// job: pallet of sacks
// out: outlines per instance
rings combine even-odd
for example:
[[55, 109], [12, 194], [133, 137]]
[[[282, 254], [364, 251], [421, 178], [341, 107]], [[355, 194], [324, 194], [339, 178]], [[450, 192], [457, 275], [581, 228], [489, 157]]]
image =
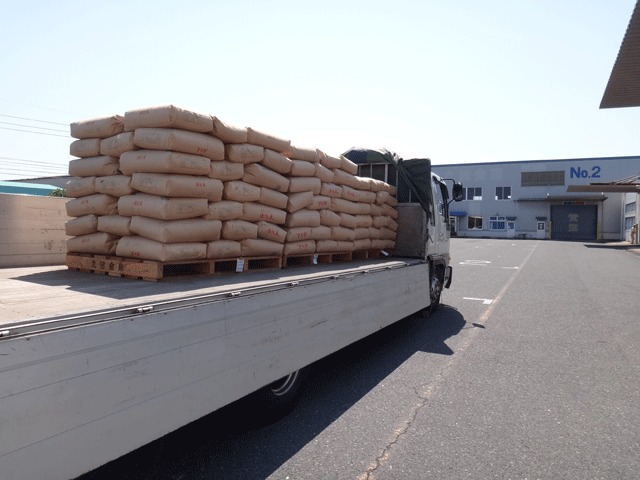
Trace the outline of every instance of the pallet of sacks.
[[281, 256], [360, 250], [392, 248], [397, 228], [394, 189], [383, 182], [357, 177], [357, 166], [345, 158], [332, 157], [318, 150], [293, 146], [290, 141], [246, 127], [236, 127], [209, 115], [168, 105], [126, 111], [124, 116], [112, 115], [71, 124], [71, 136], [78, 139], [70, 145], [70, 154], [80, 158], [70, 161], [69, 172], [75, 178], [67, 184], [67, 214], [76, 218], [66, 223], [68, 252], [168, 262]]

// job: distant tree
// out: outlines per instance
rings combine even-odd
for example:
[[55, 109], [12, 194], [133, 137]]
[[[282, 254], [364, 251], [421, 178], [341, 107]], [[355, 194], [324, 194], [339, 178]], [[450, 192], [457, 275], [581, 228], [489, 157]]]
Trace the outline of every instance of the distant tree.
[[58, 189], [52, 191], [47, 194], [47, 196], [58, 197], [66, 197], [66, 189], [62, 189], [58, 188]]

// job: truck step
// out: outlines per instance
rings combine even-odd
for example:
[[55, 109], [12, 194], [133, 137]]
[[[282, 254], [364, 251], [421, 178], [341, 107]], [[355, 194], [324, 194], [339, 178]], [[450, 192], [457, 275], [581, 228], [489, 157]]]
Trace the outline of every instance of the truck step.
[[281, 269], [282, 265], [282, 257], [249, 257], [245, 258], [193, 260], [162, 262], [157, 261], [77, 253], [67, 253], [66, 266], [72, 270], [150, 281], [163, 281], [242, 272]]

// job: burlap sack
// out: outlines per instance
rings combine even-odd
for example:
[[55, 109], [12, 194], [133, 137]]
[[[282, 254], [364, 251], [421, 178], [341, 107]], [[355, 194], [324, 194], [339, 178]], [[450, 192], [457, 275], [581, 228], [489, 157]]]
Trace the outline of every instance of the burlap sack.
[[376, 179], [370, 178], [368, 178], [369, 186], [369, 190], [375, 193], [376, 193], [385, 189], [384, 184], [385, 186], [385, 182]]
[[65, 224], [65, 232], [67, 236], [77, 236], [86, 235], [97, 232], [98, 220], [98, 216], [91, 214], [89, 215], [81, 216], [68, 221]]
[[358, 190], [358, 202], [365, 203], [374, 204], [376, 199], [376, 193], [369, 191]]
[[257, 223], [258, 229], [258, 237], [263, 239], [268, 240], [279, 243], [284, 243], [287, 235], [287, 231], [269, 222], [264, 221], [260, 221]]
[[374, 239], [381, 239], [382, 237], [382, 233], [380, 229], [381, 228], [371, 227], [369, 229], [369, 238]]
[[244, 165], [244, 175], [242, 179], [244, 182], [261, 187], [266, 187], [279, 192], [286, 192], [290, 183], [288, 179], [276, 172], [257, 163]]
[[285, 223], [285, 226], [290, 227], [302, 227], [306, 226], [311, 227], [316, 227], [320, 226], [320, 215], [318, 211], [312, 211], [303, 209], [292, 213], [288, 213]]
[[118, 215], [105, 215], [98, 217], [97, 231], [108, 233], [121, 237], [134, 235], [130, 228], [131, 217], [126, 217]]
[[389, 185], [387, 183], [387, 190], [390, 195], [395, 196], [397, 195], [397, 189], [395, 186]]
[[364, 238], [366, 239], [360, 239], [354, 240], [353, 244], [354, 246], [354, 251], [360, 251], [371, 250], [372, 248], [372, 240], [368, 238]]
[[372, 217], [371, 215], [357, 215], [355, 216], [357, 223], [356, 228], [367, 228], [373, 226], [373, 222]]
[[384, 227], [380, 228], [381, 235], [381, 239], [386, 240], [395, 240], [396, 238], [396, 232], [388, 228]]
[[130, 230], [136, 234], [149, 239], [162, 243], [177, 243], [206, 242], [220, 240], [221, 221], [217, 220], [205, 220], [201, 218], [184, 220], [173, 220], [167, 221], [138, 216], [131, 217]]
[[352, 175], [357, 175], [358, 171], [358, 165], [341, 155], [340, 157], [339, 157], [341, 161], [341, 165], [340, 168], [344, 171]]
[[244, 170], [245, 166], [243, 164], [239, 163], [224, 161], [212, 161], [210, 165], [210, 170], [209, 177], [223, 181], [241, 180], [244, 175]]
[[246, 239], [253, 239], [257, 238], [258, 227], [256, 224], [241, 220], [230, 220], [222, 223], [221, 238], [228, 240], [234, 240], [238, 241]]
[[134, 193], [134, 190], [131, 185], [131, 176], [119, 175], [113, 175], [111, 176], [95, 177], [95, 190], [100, 193], [103, 193], [118, 197]]
[[383, 191], [376, 192], [376, 198], [375, 202], [377, 205], [381, 205], [387, 203], [387, 199], [390, 198], [390, 194], [387, 192], [383, 190]]
[[247, 142], [254, 145], [258, 145], [271, 150], [281, 153], [287, 152], [290, 147], [290, 140], [288, 140], [281, 138], [247, 127]]
[[245, 239], [240, 242], [241, 246], [242, 256], [246, 257], [277, 256], [281, 256], [283, 251], [283, 244], [263, 239]]
[[354, 245], [352, 241], [337, 241], [337, 248], [339, 252], [352, 252], [354, 249]]
[[284, 175], [289, 173], [291, 169], [293, 164], [291, 160], [283, 155], [279, 153], [269, 149], [264, 149], [264, 157], [261, 163], [266, 167], [272, 170]]
[[349, 186], [354, 189], [358, 189], [360, 185], [359, 181], [355, 177], [355, 176], [344, 171], [340, 169], [332, 169], [334, 176], [333, 183], [339, 185], [343, 186], [345, 185]]
[[260, 162], [264, 157], [264, 148], [257, 145], [245, 143], [246, 144], [225, 144], [225, 158], [230, 161], [245, 164]]
[[193, 198], [205, 198], [211, 202], [216, 202], [222, 200], [223, 187], [223, 183], [219, 180], [203, 176], [179, 175], [171, 175], [152, 173], [135, 173], [132, 177], [131, 185], [135, 190], [152, 195], [172, 197]]
[[316, 245], [314, 240], [308, 240], [304, 241], [290, 243], [284, 243], [283, 255], [288, 256], [313, 254], [315, 251]]
[[344, 185], [342, 191], [342, 198], [354, 202], [358, 202], [359, 200], [359, 192], [358, 192], [352, 188], [346, 185]]
[[395, 242], [389, 240], [373, 239], [372, 240], [372, 244], [371, 249], [374, 250], [384, 250], [388, 248], [391, 249], [395, 244]]
[[70, 180], [66, 183], [66, 197], [77, 198], [97, 193], [95, 189], [95, 175], [90, 177], [78, 178], [74, 178]]
[[65, 204], [67, 215], [71, 217], [79, 217], [90, 214], [99, 215], [109, 215], [118, 213], [118, 198], [110, 195], [98, 193], [70, 200]]
[[318, 151], [319, 155], [319, 160], [321, 165], [330, 170], [336, 168], [341, 168], [342, 162], [339, 158], [332, 156], [321, 151]]
[[70, 144], [70, 155], [83, 158], [88, 157], [100, 156], [100, 138], [87, 138], [89, 139], [76, 140]]
[[354, 205], [356, 205], [356, 210], [355, 214], [358, 215], [370, 215], [371, 213], [371, 204], [359, 202], [358, 202]]
[[312, 204], [307, 207], [310, 210], [319, 210], [330, 209], [331, 205], [331, 198], [326, 196], [318, 195], [314, 195]]
[[135, 173], [168, 173], [188, 175], [201, 175], [208, 176], [210, 172], [211, 159], [205, 157], [182, 153], [167, 151], [143, 150], [124, 152], [120, 157], [120, 169], [123, 174], [128, 175]]
[[370, 214], [373, 216], [378, 216], [383, 214], [383, 210], [381, 206], [375, 204], [371, 204], [370, 210]]
[[290, 176], [296, 176], [300, 177], [315, 176], [316, 169], [314, 164], [307, 161], [302, 160], [298, 160], [292, 159], [292, 167], [289, 173]]
[[98, 232], [85, 235], [73, 237], [67, 240], [67, 252], [86, 253], [106, 255], [112, 255], [115, 253], [117, 244], [119, 239], [115, 236], [107, 233]]
[[317, 240], [316, 243], [316, 253], [330, 253], [338, 251], [338, 245], [336, 241], [332, 240]]
[[352, 229], [355, 229], [358, 225], [357, 219], [356, 216], [345, 213], [339, 213], [340, 219], [341, 217], [340, 226]]
[[311, 239], [316, 241], [321, 240], [329, 240], [331, 237], [331, 227], [320, 225], [322, 226], [316, 227], [311, 229]]
[[258, 222], [262, 220], [275, 224], [284, 224], [286, 217], [286, 211], [252, 202], [245, 202], [243, 205], [243, 214], [240, 219], [248, 222]]
[[398, 227], [398, 223], [394, 221], [391, 217], [388, 217], [387, 226], [387, 228], [397, 232]]
[[364, 191], [369, 191], [370, 189], [370, 185], [369, 178], [355, 176], [355, 178], [358, 183], [358, 185], [357, 190]]
[[332, 198], [342, 198], [342, 187], [331, 183], [322, 183], [321, 190], [321, 195], [326, 196]]
[[135, 130], [133, 141], [139, 147], [143, 149], [180, 152], [196, 155], [208, 158], [215, 161], [224, 160], [225, 156], [225, 149], [222, 141], [208, 134], [192, 132], [183, 130], [163, 128], [140, 128]]
[[314, 176], [320, 178], [321, 182], [326, 183], [331, 183], [334, 177], [334, 173], [330, 170], [319, 163], [315, 164], [315, 172]]
[[98, 156], [96, 157], [90, 157], [72, 160], [69, 163], [69, 175], [77, 177], [104, 176], [118, 174], [119, 165], [118, 158], [110, 156]]
[[321, 192], [321, 182], [319, 178], [315, 177], [289, 177], [290, 182], [288, 192], [293, 193], [309, 191], [313, 192], [314, 195], [319, 195]]
[[320, 157], [317, 149], [313, 148], [290, 145], [290, 147], [287, 152], [284, 153], [286, 156], [292, 159], [303, 160], [303, 161], [316, 163], [320, 161]]
[[393, 240], [382, 240], [384, 243], [384, 250], [393, 250], [395, 247], [396, 242]]
[[232, 201], [221, 201], [219, 202], [209, 202], [208, 211], [202, 218], [206, 220], [218, 220], [223, 221], [240, 219], [243, 214], [243, 203]]
[[259, 201], [261, 193], [260, 187], [254, 186], [242, 181], [231, 181], [229, 182], [224, 182], [223, 197], [224, 199], [238, 202], [255, 202]]
[[338, 213], [347, 213], [353, 215], [359, 214], [357, 204], [354, 202], [339, 198], [331, 198], [331, 211]]
[[210, 115], [186, 109], [173, 105], [162, 105], [130, 110], [125, 112], [124, 121], [124, 128], [127, 132], [132, 131], [138, 128], [172, 128], [205, 133], [213, 131], [213, 121]]
[[247, 143], [247, 131], [245, 127], [239, 127], [229, 123], [225, 122], [214, 116], [212, 116], [213, 126], [213, 131], [211, 134], [226, 143]]
[[108, 155], [116, 157], [120, 157], [124, 152], [136, 150], [138, 147], [133, 142], [134, 132], [124, 132], [117, 135], [104, 139], [100, 141], [100, 155]]
[[70, 135], [75, 138], [81, 139], [92, 138], [106, 138], [123, 132], [123, 117], [119, 115], [112, 115], [74, 122], [70, 124]]
[[338, 241], [348, 241], [353, 242], [355, 238], [355, 233], [354, 229], [339, 226], [337, 227], [331, 227], [331, 239]]
[[135, 258], [159, 261], [163, 262], [205, 259], [207, 254], [207, 245], [203, 243], [181, 243], [165, 244], [152, 240], [138, 236], [131, 236], [127, 237], [123, 237], [118, 243], [116, 250], [116, 255], [120, 257], [129, 258]]
[[355, 235], [355, 240], [359, 240], [367, 238], [370, 238], [370, 232], [369, 228], [359, 227], [358, 227], [354, 229]]
[[288, 196], [283, 193], [277, 192], [271, 189], [264, 187], [260, 187], [260, 196], [259, 203], [281, 209], [286, 209], [288, 202]]
[[176, 220], [200, 217], [208, 213], [208, 201], [203, 198], [173, 198], [163, 197], [141, 193], [135, 193], [137, 194], [120, 197], [118, 201], [118, 211], [120, 215], [132, 217], [135, 216], [143, 216], [163, 220]]
[[398, 218], [398, 213], [394, 208], [387, 204], [383, 204], [385, 205], [381, 205], [383, 215], [389, 216], [394, 220]]
[[328, 210], [322, 210], [318, 213], [320, 213], [320, 220], [322, 225], [330, 227], [339, 226], [341, 222], [341, 218], [339, 214], [327, 209]]
[[303, 241], [311, 239], [312, 231], [312, 227], [295, 227], [287, 229], [286, 234], [285, 242], [289, 243]]
[[293, 193], [288, 194], [288, 200], [286, 208], [286, 212], [292, 213], [307, 207], [313, 203], [314, 196], [312, 192], [308, 191]]
[[234, 259], [239, 257], [242, 255], [240, 242], [228, 240], [218, 240], [220, 241], [209, 242], [206, 244], [207, 250], [207, 259]]
[[386, 202], [389, 205], [393, 207], [397, 206], [398, 202], [396, 198], [390, 195]]

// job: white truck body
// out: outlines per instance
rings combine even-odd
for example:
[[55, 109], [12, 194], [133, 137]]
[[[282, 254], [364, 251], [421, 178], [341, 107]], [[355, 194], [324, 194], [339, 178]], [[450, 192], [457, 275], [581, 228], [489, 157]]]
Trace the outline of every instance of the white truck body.
[[[424, 210], [417, 204], [398, 205], [400, 227], [397, 247], [404, 257], [394, 257], [182, 280], [173, 282], [154, 283], [69, 271], [64, 267], [0, 269], [0, 476], [4, 479], [60, 479], [76, 477], [218, 409], [407, 316], [430, 306], [433, 242], [437, 240], [441, 250], [434, 255], [448, 265], [448, 230], [442, 239], [437, 230], [443, 228], [444, 216], [426, 227]], [[440, 286], [448, 280], [442, 276]]]

